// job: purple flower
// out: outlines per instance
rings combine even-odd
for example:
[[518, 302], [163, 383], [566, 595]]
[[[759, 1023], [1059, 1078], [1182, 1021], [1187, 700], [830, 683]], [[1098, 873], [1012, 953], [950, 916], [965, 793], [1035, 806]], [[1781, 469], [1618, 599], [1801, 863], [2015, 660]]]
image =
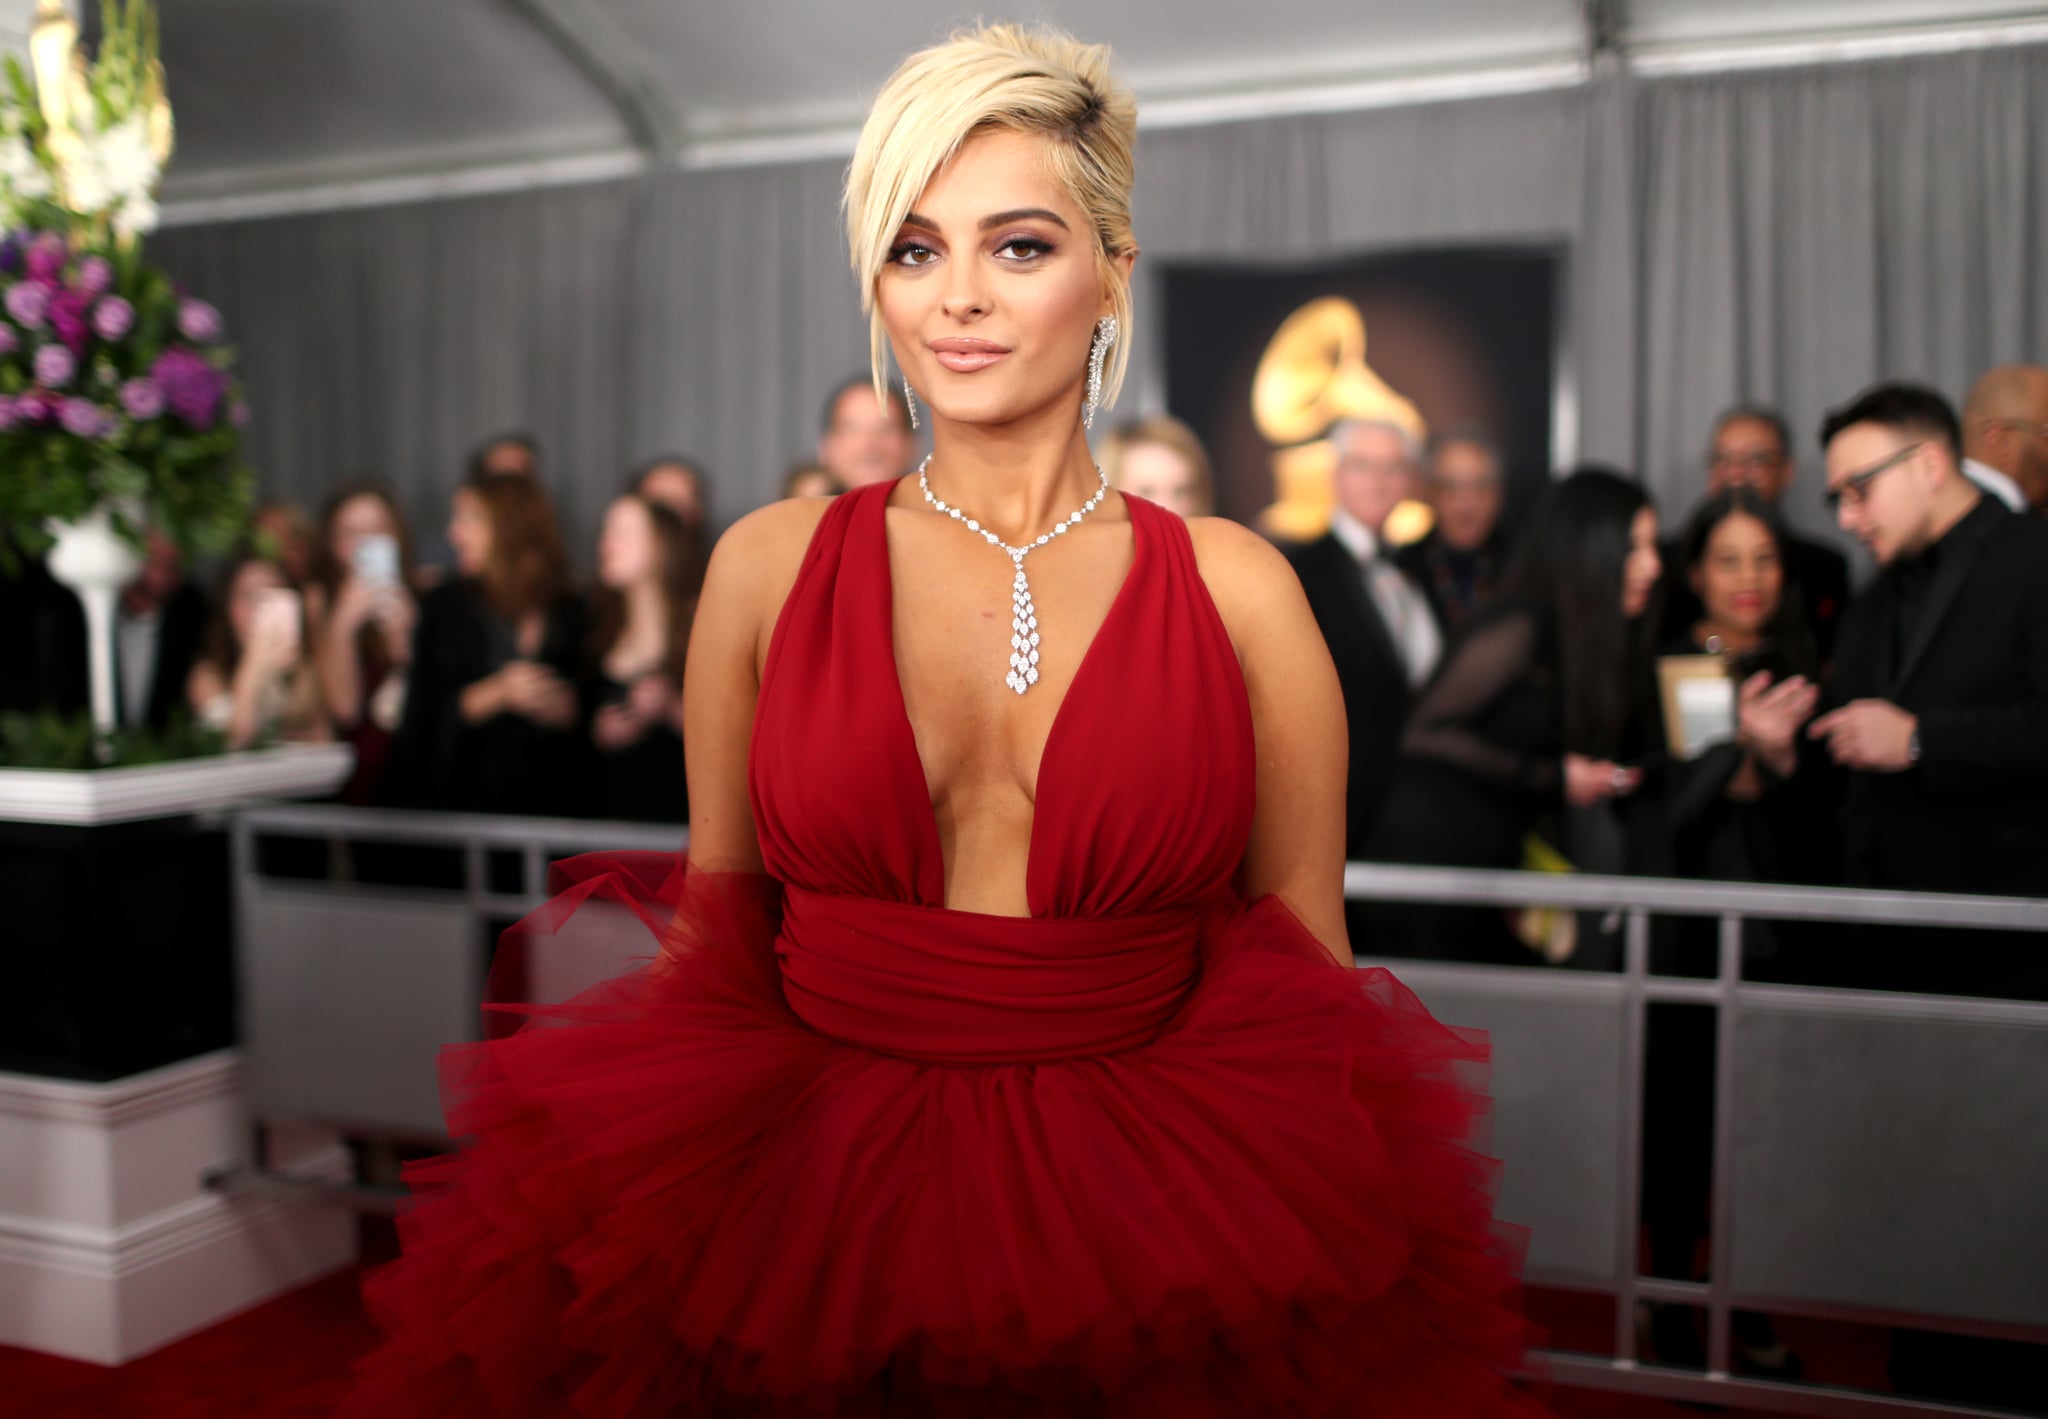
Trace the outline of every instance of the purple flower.
[[227, 384], [226, 377], [198, 354], [185, 349], [172, 349], [161, 353], [150, 372], [162, 390], [166, 405], [173, 414], [194, 428], [210, 428], [215, 421]]
[[15, 322], [30, 330], [40, 328], [46, 318], [54, 289], [45, 282], [31, 279], [18, 282], [7, 290], [4, 300], [7, 313]]
[[93, 312], [92, 321], [94, 329], [101, 339], [110, 342], [120, 342], [132, 329], [135, 322], [135, 310], [128, 301], [117, 295], [109, 295], [100, 300]]
[[19, 232], [10, 232], [0, 244], [0, 273], [10, 276], [18, 276], [22, 270], [24, 246]]
[[12, 327], [4, 324], [0, 324], [0, 356], [12, 353], [18, 346], [19, 340]]
[[39, 391], [31, 390], [17, 396], [15, 403], [16, 411], [23, 422], [37, 422], [45, 418], [54, 405]]
[[115, 274], [111, 263], [102, 256], [94, 255], [86, 258], [80, 265], [77, 277], [78, 286], [89, 296], [99, 296], [112, 288]]
[[26, 262], [29, 275], [33, 278], [54, 282], [60, 277], [69, 258], [68, 246], [62, 236], [52, 231], [37, 234], [28, 248]]
[[90, 400], [75, 397], [63, 399], [59, 411], [59, 420], [66, 431], [80, 438], [104, 438], [113, 431], [114, 422], [108, 412]]
[[181, 302], [178, 313], [178, 327], [185, 338], [199, 344], [216, 344], [225, 332], [220, 313], [208, 303], [195, 299], [186, 299]]
[[88, 310], [92, 299], [81, 290], [66, 289], [58, 292], [50, 303], [49, 318], [59, 338], [74, 356], [83, 356], [89, 342]]
[[33, 362], [34, 374], [38, 383], [47, 388], [61, 388], [70, 382], [77, 370], [76, 358], [62, 345], [45, 345], [36, 351]]
[[130, 418], [138, 422], [144, 422], [158, 418], [165, 406], [164, 392], [154, 379], [146, 377], [137, 377], [127, 381], [121, 386], [120, 397], [123, 406]]

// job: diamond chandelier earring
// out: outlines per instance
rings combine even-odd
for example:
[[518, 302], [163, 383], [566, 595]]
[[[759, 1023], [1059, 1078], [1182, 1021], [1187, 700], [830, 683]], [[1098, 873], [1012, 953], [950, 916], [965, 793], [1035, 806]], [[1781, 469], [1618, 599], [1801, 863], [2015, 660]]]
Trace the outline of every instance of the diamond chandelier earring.
[[917, 402], [906, 374], [902, 379], [902, 389], [913, 433], [920, 428]]
[[1091, 346], [1087, 390], [1083, 408], [1084, 428], [1092, 430], [1093, 421], [1100, 402], [1104, 363], [1118, 333], [1118, 322], [1114, 316], [1105, 316], [1099, 320]]

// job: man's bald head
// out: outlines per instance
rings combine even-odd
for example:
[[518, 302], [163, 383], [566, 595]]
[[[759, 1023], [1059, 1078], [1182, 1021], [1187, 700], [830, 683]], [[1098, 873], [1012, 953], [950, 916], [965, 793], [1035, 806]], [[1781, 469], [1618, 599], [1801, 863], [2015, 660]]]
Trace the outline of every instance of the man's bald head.
[[2038, 511], [2048, 510], [2048, 368], [2014, 363], [1994, 368], [1982, 376], [1973, 388], [1963, 410], [1964, 455], [2004, 473], [2018, 485], [2030, 505]]

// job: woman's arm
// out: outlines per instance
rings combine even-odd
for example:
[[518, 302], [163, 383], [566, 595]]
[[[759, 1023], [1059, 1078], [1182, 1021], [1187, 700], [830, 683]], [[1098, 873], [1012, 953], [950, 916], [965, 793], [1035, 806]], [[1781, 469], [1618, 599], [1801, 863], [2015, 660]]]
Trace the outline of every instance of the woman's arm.
[[1256, 753], [1256, 803], [1244, 864], [1246, 890], [1252, 897], [1277, 894], [1340, 965], [1353, 965], [1344, 918], [1343, 875], [1348, 734], [1342, 696], [1329, 652], [1293, 570], [1273, 547], [1247, 529], [1225, 520], [1205, 518], [1189, 520], [1200, 568], [1239, 656], [1250, 697]]
[[720, 539], [711, 557], [687, 655], [682, 698], [686, 768], [691, 819], [689, 854], [693, 867], [709, 871], [760, 871], [762, 860], [748, 792], [748, 755], [762, 671], [776, 618], [793, 585], [812, 534], [830, 503], [824, 499], [800, 499], [768, 505], [736, 523]]

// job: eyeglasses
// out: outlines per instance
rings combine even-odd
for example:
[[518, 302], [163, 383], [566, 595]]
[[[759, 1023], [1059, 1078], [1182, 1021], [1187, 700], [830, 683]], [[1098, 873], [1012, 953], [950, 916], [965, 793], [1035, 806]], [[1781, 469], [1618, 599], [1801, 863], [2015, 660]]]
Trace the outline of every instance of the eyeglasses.
[[1882, 473], [1900, 464], [1925, 445], [1924, 440], [1906, 446], [1872, 467], [1850, 476], [1826, 491], [1824, 497], [1830, 512], [1838, 512], [1844, 503], [1854, 506], [1860, 506], [1868, 496], [1868, 485]]
[[1725, 467], [1740, 468], [1750, 472], [1761, 472], [1777, 466], [1784, 459], [1782, 454], [1757, 451], [1739, 452], [1714, 449], [1708, 452], [1707, 461], [1709, 468]]

